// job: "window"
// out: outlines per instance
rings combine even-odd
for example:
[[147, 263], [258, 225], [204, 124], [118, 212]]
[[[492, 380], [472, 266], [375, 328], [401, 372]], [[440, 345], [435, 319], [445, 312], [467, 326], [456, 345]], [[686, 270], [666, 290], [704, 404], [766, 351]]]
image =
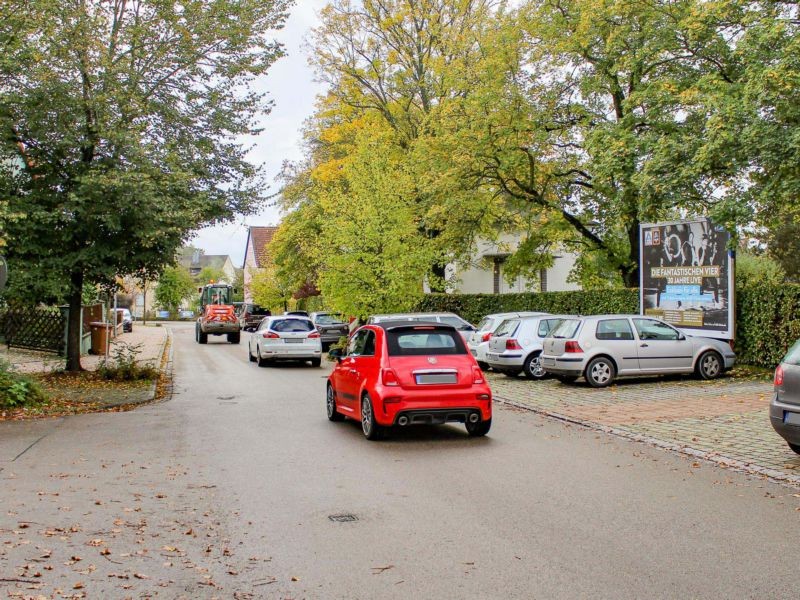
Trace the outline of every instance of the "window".
[[547, 336], [561, 321], [561, 319], [542, 319], [539, 323], [538, 330], [537, 332], [539, 337], [543, 338]]
[[281, 333], [304, 332], [309, 332], [314, 330], [315, 328], [313, 324], [310, 320], [302, 319], [289, 318], [287, 319], [281, 319], [273, 321], [271, 327], [273, 331]]
[[596, 338], [600, 340], [633, 340], [633, 333], [628, 319], [611, 319], [607, 320], [602, 320], [597, 322]]
[[451, 330], [421, 327], [415, 328], [404, 328], [397, 330], [391, 330], [387, 332], [388, 350], [390, 356], [413, 356], [439, 354], [443, 355], [466, 354], [466, 349], [460, 334]]
[[561, 339], [565, 339], [574, 337], [577, 331], [581, 321], [576, 319], [564, 319], [556, 326], [550, 332], [549, 336]]
[[677, 330], [663, 322], [650, 319], [634, 319], [634, 325], [641, 340], [651, 340], [674, 341], [680, 339], [681, 335]]
[[520, 322], [519, 319], [509, 319], [502, 322], [498, 328], [494, 331], [493, 337], [504, 337], [513, 335], [516, 331]]
[[782, 362], [792, 365], [800, 365], [800, 341], [797, 341], [789, 350], [786, 355], [783, 359]]
[[327, 314], [320, 314], [316, 316], [316, 323], [326, 325], [337, 324], [341, 324], [346, 323], [343, 317], [339, 315]]
[[359, 356], [375, 356], [375, 333], [369, 330], [361, 330], [351, 340], [348, 347], [348, 356], [358, 357]]
[[480, 331], [490, 331], [494, 323], [493, 319], [487, 318], [489, 317], [484, 317], [478, 325], [477, 330]]
[[445, 324], [453, 326], [457, 329], [462, 330], [472, 329], [471, 325], [470, 325], [461, 319], [453, 316], [440, 316], [439, 321]]

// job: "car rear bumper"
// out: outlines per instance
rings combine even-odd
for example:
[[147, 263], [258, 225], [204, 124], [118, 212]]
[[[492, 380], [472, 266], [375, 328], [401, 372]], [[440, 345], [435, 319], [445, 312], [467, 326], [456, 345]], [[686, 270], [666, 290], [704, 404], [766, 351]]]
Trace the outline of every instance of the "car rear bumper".
[[485, 362], [494, 368], [499, 369], [510, 368], [521, 369], [523, 365], [525, 356], [522, 351], [511, 353], [504, 353], [486, 352]]
[[487, 356], [488, 342], [476, 345], [472, 345], [468, 344], [469, 350], [473, 357], [475, 357], [478, 362], [487, 362]]
[[337, 343], [341, 337], [345, 337], [348, 335], [345, 333], [338, 332], [336, 333], [325, 333], [321, 334], [321, 339], [320, 337], [322, 343]]
[[546, 372], [557, 375], [574, 376], [581, 376], [585, 368], [586, 359], [582, 357], [564, 357], [542, 356], [541, 364]]
[[469, 414], [477, 412], [482, 421], [492, 419], [492, 395], [488, 386], [474, 386], [468, 390], [435, 390], [415, 391], [387, 388], [382, 388], [380, 405], [376, 401], [375, 412], [376, 421], [382, 425], [395, 425], [403, 414], [410, 420], [409, 424], [433, 424], [449, 422], [463, 422]]
[[774, 394], [770, 403], [770, 420], [772, 425], [776, 432], [788, 442], [795, 444], [800, 444], [800, 424], [791, 424], [786, 422], [787, 418], [792, 419], [797, 419], [797, 423], [800, 423], [800, 405], [789, 404], [782, 402], [778, 399], [777, 394]]
[[203, 333], [212, 334], [236, 333], [240, 331], [240, 327], [238, 322], [207, 322], [203, 325], [200, 326]]
[[311, 359], [321, 357], [321, 346], [313, 347], [305, 346], [297, 347], [293, 347], [287, 344], [285, 347], [277, 345], [262, 346], [260, 350], [262, 357], [274, 360], [279, 360], [283, 359], [288, 360]]

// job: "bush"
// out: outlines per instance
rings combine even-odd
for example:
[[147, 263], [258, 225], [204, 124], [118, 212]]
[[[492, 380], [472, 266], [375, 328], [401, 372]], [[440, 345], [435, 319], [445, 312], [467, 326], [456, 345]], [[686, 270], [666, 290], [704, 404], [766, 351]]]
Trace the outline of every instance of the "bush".
[[7, 361], [0, 359], [0, 409], [17, 408], [37, 404], [41, 402], [46, 398], [44, 393], [35, 381], [28, 377], [14, 371], [12, 366]]
[[117, 343], [113, 347], [111, 360], [104, 360], [97, 372], [105, 379], [116, 381], [129, 381], [150, 380], [155, 379], [158, 375], [158, 370], [149, 364], [139, 365], [137, 358], [141, 351], [141, 345], [133, 345], [122, 343]]

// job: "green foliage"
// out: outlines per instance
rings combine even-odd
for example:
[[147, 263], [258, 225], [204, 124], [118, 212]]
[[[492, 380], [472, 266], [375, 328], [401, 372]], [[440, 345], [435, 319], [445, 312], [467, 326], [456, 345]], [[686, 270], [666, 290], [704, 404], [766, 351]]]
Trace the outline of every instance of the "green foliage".
[[251, 294], [254, 302], [264, 308], [268, 309], [275, 314], [279, 314], [288, 308], [292, 294], [292, 290], [276, 275], [276, 269], [274, 265], [269, 265], [266, 267], [255, 270], [251, 275], [252, 276], [250, 288]]
[[736, 344], [737, 360], [743, 363], [772, 368], [776, 366], [789, 348], [800, 336], [800, 285], [783, 283], [778, 285], [756, 281], [746, 287], [736, 290], [737, 316]]
[[186, 270], [179, 266], [172, 266], [166, 268], [159, 279], [155, 291], [155, 298], [158, 305], [163, 309], [175, 313], [183, 302], [191, 298], [196, 295], [196, 286], [195, 282]]
[[762, 254], [741, 250], [736, 252], [735, 275], [737, 288], [745, 288], [757, 283], [763, 283], [773, 285], [780, 285], [785, 281], [786, 277], [785, 273], [780, 263], [766, 254]]
[[220, 268], [216, 268], [211, 266], [207, 266], [202, 268], [195, 278], [195, 282], [200, 286], [205, 285], [211, 282], [217, 283], [222, 282], [233, 284], [233, 282], [227, 280], [228, 278], [224, 271]]
[[0, 409], [8, 409], [34, 405], [40, 403], [47, 398], [38, 384], [30, 378], [14, 371], [13, 367], [5, 360], [0, 359]]
[[159, 371], [150, 364], [139, 364], [138, 357], [141, 353], [141, 344], [133, 345], [120, 342], [112, 346], [110, 360], [104, 360], [97, 371], [103, 379], [115, 381], [129, 381], [152, 380], [156, 379]]

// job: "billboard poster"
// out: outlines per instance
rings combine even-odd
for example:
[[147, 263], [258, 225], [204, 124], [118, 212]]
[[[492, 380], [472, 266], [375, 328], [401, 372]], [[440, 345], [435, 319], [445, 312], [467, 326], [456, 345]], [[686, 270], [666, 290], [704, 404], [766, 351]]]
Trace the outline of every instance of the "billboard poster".
[[714, 225], [709, 218], [640, 225], [640, 314], [658, 317], [688, 333], [729, 340], [734, 338], [734, 268], [732, 251], [727, 250], [731, 235], [721, 227]]

